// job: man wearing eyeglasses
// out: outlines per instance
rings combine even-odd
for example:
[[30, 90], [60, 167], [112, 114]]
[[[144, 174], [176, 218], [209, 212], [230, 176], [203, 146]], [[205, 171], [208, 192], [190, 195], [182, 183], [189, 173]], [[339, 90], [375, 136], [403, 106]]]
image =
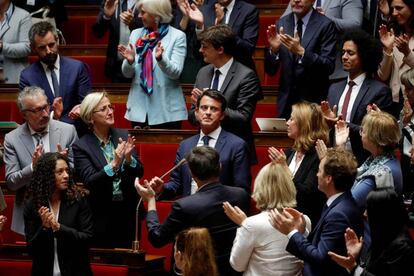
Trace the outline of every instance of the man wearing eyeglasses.
[[[219, 153], [221, 166], [220, 177], [220, 181], [223, 185], [240, 187], [250, 194], [251, 175], [250, 173], [249, 150], [245, 141], [235, 135], [223, 130], [220, 124], [225, 115], [224, 110], [226, 110], [226, 99], [218, 90], [210, 89], [203, 92], [197, 102], [195, 111], [199, 119], [200, 125], [200, 133], [188, 138], [180, 143], [176, 156], [175, 164], [181, 161], [194, 147], [203, 146], [209, 146], [215, 149]], [[185, 164], [173, 171], [170, 176], [170, 180], [166, 184], [158, 177], [154, 177], [151, 182], [152, 187], [157, 193], [161, 193], [162, 199], [170, 199], [179, 196], [188, 196], [195, 193], [198, 188], [196, 183], [192, 177], [189, 167]]]
[[40, 156], [45, 152], [58, 152], [68, 156], [68, 157], [73, 168], [73, 156], [71, 146], [78, 138], [74, 126], [55, 120], [50, 120], [50, 108], [44, 90], [38, 87], [29, 87], [24, 88], [18, 95], [17, 102], [20, 111], [26, 122], [5, 136], [4, 145], [4, 156], [6, 175], [6, 183], [9, 189], [15, 191], [16, 195], [14, 204], [11, 229], [19, 234], [24, 235], [24, 222], [23, 217], [25, 189], [27, 184], [29, 184], [32, 176], [33, 168], [36, 164]]

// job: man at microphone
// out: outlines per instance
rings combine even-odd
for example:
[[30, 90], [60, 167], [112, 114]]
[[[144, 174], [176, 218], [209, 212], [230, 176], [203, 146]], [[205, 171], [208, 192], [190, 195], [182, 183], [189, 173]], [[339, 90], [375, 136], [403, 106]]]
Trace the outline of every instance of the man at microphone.
[[[207, 89], [198, 99], [195, 113], [200, 125], [200, 133], [186, 139], [181, 142], [177, 151], [175, 165], [189, 152], [195, 147], [206, 145], [213, 148], [219, 153], [220, 157], [221, 169], [219, 178], [221, 183], [225, 185], [240, 187], [250, 194], [251, 176], [250, 172], [249, 151], [246, 142], [237, 136], [222, 129], [220, 125], [225, 116], [226, 100], [220, 92], [212, 89]], [[166, 184], [160, 177], [154, 177], [151, 182], [156, 193], [161, 193], [161, 199], [170, 199], [179, 196], [187, 196], [193, 194], [197, 191], [197, 185], [192, 176], [188, 165], [184, 164], [171, 173], [170, 179]]]
[[[179, 199], [173, 203], [171, 212], [166, 219], [163, 224], [160, 224], [156, 208], [155, 192], [151, 189], [153, 181], [149, 182], [145, 180], [142, 186], [136, 179], [135, 187], [143, 200], [148, 202], [146, 222], [148, 231], [148, 239], [154, 247], [161, 247], [173, 241], [179, 232], [190, 227], [206, 227], [211, 234], [214, 246], [217, 265], [219, 269], [220, 275], [232, 275], [233, 271], [230, 266], [229, 259], [231, 250], [238, 226], [231, 221], [225, 214], [222, 206], [223, 202], [228, 201], [237, 206], [246, 213], [248, 209], [250, 198], [248, 193], [239, 187], [231, 187], [221, 184], [219, 180], [220, 172], [220, 164], [219, 155], [216, 150], [209, 146], [200, 146], [192, 149], [185, 157], [188, 166], [192, 176], [197, 185], [198, 189], [196, 193], [187, 197]], [[209, 109], [214, 107], [209, 105]]]

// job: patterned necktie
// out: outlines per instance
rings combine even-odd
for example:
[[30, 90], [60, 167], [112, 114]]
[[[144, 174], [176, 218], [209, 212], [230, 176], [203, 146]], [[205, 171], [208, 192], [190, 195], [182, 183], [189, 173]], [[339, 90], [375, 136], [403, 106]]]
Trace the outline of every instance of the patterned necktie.
[[203, 145], [205, 146], [209, 146], [209, 142], [212, 138], [210, 136], [204, 135], [206, 136], [203, 136], [201, 140], [203, 141]]
[[43, 144], [42, 137], [43, 139], [44, 133], [34, 133], [33, 136], [36, 140], [36, 147]]
[[56, 72], [55, 74], [55, 69], [54, 65], [49, 65], [48, 67], [49, 71], [50, 69], [52, 82], [55, 98], [58, 97], [59, 97], [59, 83], [57, 79]]
[[213, 82], [212, 89], [217, 90], [218, 90], [219, 78], [221, 73], [219, 69], [216, 69], [215, 72], [214, 78]]

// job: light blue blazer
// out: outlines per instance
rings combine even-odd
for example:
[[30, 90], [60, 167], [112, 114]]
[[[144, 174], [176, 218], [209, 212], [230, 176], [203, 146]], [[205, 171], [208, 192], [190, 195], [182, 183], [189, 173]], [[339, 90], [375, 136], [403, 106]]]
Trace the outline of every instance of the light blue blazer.
[[[176, 121], [187, 120], [187, 111], [184, 96], [180, 85], [179, 78], [182, 71], [186, 54], [186, 38], [183, 32], [170, 26], [168, 32], [161, 41], [164, 51], [162, 60], [158, 63], [155, 58], [155, 54], [153, 54], [153, 93], [150, 95], [146, 94], [140, 85], [140, 81], [141, 65], [138, 61], [137, 54], [134, 62], [131, 66], [125, 59], [122, 65], [122, 71], [125, 77], [129, 77], [133, 79], [127, 102], [127, 107], [125, 117], [128, 120], [136, 122], [144, 122], [148, 114], [148, 124], [153, 125]], [[139, 28], [131, 32], [129, 43], [135, 46], [136, 41], [143, 35], [144, 28]]]

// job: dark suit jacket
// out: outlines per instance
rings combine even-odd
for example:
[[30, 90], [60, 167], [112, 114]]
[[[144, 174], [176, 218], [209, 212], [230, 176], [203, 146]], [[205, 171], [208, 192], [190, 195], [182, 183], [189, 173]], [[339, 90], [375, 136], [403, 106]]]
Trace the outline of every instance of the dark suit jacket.
[[60, 230], [54, 233], [49, 229], [45, 229], [42, 225], [42, 221], [38, 214], [38, 210], [30, 199], [26, 204], [24, 212], [25, 230], [26, 239], [28, 243], [28, 247], [32, 255], [33, 260], [32, 275], [37, 276], [52, 276], [54, 256], [54, 238], [57, 238], [57, 251], [59, 264], [62, 276], [92, 275], [89, 261], [88, 248], [88, 244], [92, 237], [93, 229], [92, 214], [85, 198], [82, 198], [78, 201], [68, 202], [64, 195], [61, 202], [58, 221], [60, 224]]
[[[250, 171], [249, 152], [247, 145], [242, 139], [232, 134], [222, 130], [218, 138], [215, 149], [220, 155], [221, 170], [220, 177], [220, 182], [225, 185], [243, 188], [246, 192], [250, 193], [251, 177]], [[179, 195], [188, 196], [191, 192], [191, 185], [192, 175], [187, 163], [171, 173], [170, 180], [164, 185], [163, 198], [171, 198]], [[189, 152], [195, 147], [196, 147], [200, 136], [200, 133], [181, 142], [177, 151], [175, 163], [176, 165]]]
[[[109, 78], [113, 80], [122, 80], [131, 82], [131, 79], [126, 78], [123, 76], [121, 68], [123, 59], [118, 60], [117, 56], [118, 52], [117, 48], [119, 44], [120, 34], [120, 16], [121, 12], [119, 8], [113, 16], [112, 16], [110, 20], [106, 20], [104, 17], [103, 5], [106, 3], [103, 0], [102, 6], [98, 15], [96, 23], [92, 26], [92, 30], [94, 35], [99, 38], [103, 37], [108, 30], [109, 32], [109, 38], [107, 46], [107, 55], [105, 66], [105, 75]], [[130, 31], [142, 27], [142, 21], [138, 18], [137, 13], [134, 13], [133, 25], [129, 27]]]
[[[318, 188], [318, 183], [317, 174], [319, 167], [319, 158], [314, 148], [305, 154], [305, 156], [295, 174], [293, 179], [296, 189], [297, 209], [307, 215], [311, 220], [313, 226], [316, 225], [320, 217], [322, 209], [326, 201], [326, 196]], [[290, 164], [294, 156], [295, 151], [292, 148], [285, 151], [287, 159], [287, 163]]]
[[[252, 57], [255, 49], [259, 34], [259, 13], [256, 6], [242, 1], [235, 0], [234, 6], [230, 16], [228, 24], [232, 29], [236, 36], [236, 52], [234, 55], [238, 61], [252, 69], [255, 70], [255, 65]], [[211, 26], [215, 25], [215, 20], [216, 16], [215, 11], [215, 5], [216, 1], [211, 1], [211, 3], [206, 3], [202, 10], [204, 17], [204, 21], [205, 29]]]
[[337, 276], [350, 274], [345, 269], [335, 263], [328, 255], [328, 251], [334, 252], [340, 255], [346, 256], [347, 252], [344, 237], [345, 230], [349, 227], [353, 229], [359, 237], [363, 234], [363, 222], [361, 213], [349, 191], [347, 191], [334, 200], [330, 206], [323, 212], [317, 225], [312, 227], [313, 229], [306, 240], [298, 231], [289, 240], [286, 250], [301, 259], [305, 261], [304, 272], [305, 276], [333, 275]]
[[[67, 123], [74, 124], [74, 121], [68, 117], [68, 114], [74, 106], [81, 103], [83, 99], [91, 90], [91, 83], [87, 68], [84, 63], [70, 58], [64, 57], [60, 55], [60, 66], [59, 89], [59, 94], [62, 98], [63, 102], [63, 111], [60, 120]], [[46, 74], [39, 60], [22, 71], [20, 78], [19, 89], [22, 90], [27, 86], [37, 86], [45, 90], [46, 95], [48, 99], [49, 104], [52, 104], [55, 97], [47, 80]]]
[[173, 241], [176, 235], [183, 230], [192, 227], [207, 227], [212, 237], [219, 268], [221, 272], [230, 270], [229, 258], [237, 227], [225, 214], [222, 206], [223, 202], [227, 201], [234, 206], [239, 206], [245, 213], [248, 209], [250, 199], [248, 193], [241, 188], [225, 186], [217, 182], [204, 185], [194, 194], [180, 199], [174, 202], [171, 212], [161, 226], [156, 211], [149, 211], [146, 218], [148, 231], [148, 238], [152, 245], [156, 247], [161, 247]]
[[[301, 44], [305, 49], [305, 53], [300, 64], [298, 57], [292, 54], [286, 47], [282, 46], [278, 53], [278, 57], [266, 50], [265, 63], [265, 70], [268, 74], [274, 75], [278, 70], [281, 64], [281, 78], [277, 106], [278, 116], [286, 118], [290, 116], [292, 105], [300, 101], [306, 101], [319, 103], [326, 98], [329, 86], [329, 75], [334, 71], [336, 54], [336, 28], [334, 23], [326, 17], [313, 10], [302, 38]], [[293, 12], [279, 19], [276, 25], [278, 30], [283, 26], [286, 33], [293, 37], [295, 26]]]
[[[369, 152], [363, 149], [361, 137], [359, 133], [360, 126], [365, 115], [367, 106], [374, 103], [382, 110], [386, 111], [390, 108], [392, 101], [392, 97], [390, 88], [382, 82], [372, 79], [366, 78], [363, 83], [352, 108], [350, 121], [348, 124], [350, 131], [349, 136], [352, 147], [352, 151], [357, 158], [359, 164], [361, 164], [370, 156]], [[346, 85], [347, 80], [346, 80], [332, 84], [329, 90], [328, 97], [327, 99], [331, 107], [338, 105], [341, 97]]]
[[[94, 216], [94, 223], [97, 231], [107, 228], [111, 223], [108, 213], [112, 205], [113, 181], [116, 175], [111, 177], [106, 174], [103, 167], [108, 164], [100, 147], [98, 138], [91, 132], [86, 134], [73, 145], [74, 159], [76, 172], [85, 185], [90, 191], [89, 200]], [[134, 187], [135, 178], [143, 176], [143, 167], [134, 149], [133, 156], [137, 161], [137, 166], [133, 168], [127, 165], [123, 165], [124, 170], [117, 172], [121, 179], [120, 187], [123, 195], [123, 201], [127, 203], [128, 207], [126, 211], [134, 213], [137, 202], [137, 193]], [[120, 129], [112, 129], [111, 139], [116, 148], [119, 137], [127, 141], [128, 134], [126, 130]]]
[[[227, 101], [226, 115], [221, 124], [222, 128], [238, 136], [243, 139], [248, 143], [251, 153], [251, 162], [256, 163], [256, 155], [253, 138], [251, 123], [256, 106], [257, 101], [262, 98], [262, 94], [258, 78], [254, 71], [234, 60], [230, 68], [220, 89]], [[197, 75], [195, 86], [201, 90], [205, 88], [210, 88], [212, 79], [214, 74], [214, 66], [210, 64], [201, 68]], [[195, 107], [193, 104], [189, 112], [189, 121], [193, 124], [197, 124], [194, 113]]]

